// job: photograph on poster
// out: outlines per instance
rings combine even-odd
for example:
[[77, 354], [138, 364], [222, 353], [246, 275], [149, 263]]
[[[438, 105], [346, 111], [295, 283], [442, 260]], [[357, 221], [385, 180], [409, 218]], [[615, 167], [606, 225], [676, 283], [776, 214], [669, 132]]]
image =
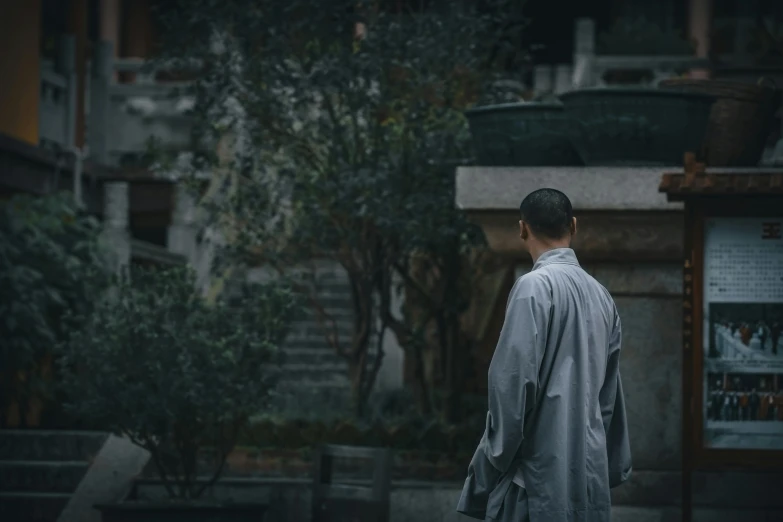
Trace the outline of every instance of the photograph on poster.
[[711, 373], [706, 376], [708, 389], [705, 404], [706, 438], [705, 442], [708, 447], [726, 449], [732, 448], [755, 449], [783, 449], [783, 374], [759, 373]]
[[783, 450], [783, 341], [781, 329], [783, 322], [783, 241], [780, 234], [780, 224], [769, 219], [737, 218], [708, 219], [705, 228], [704, 291], [703, 328], [704, 336], [703, 393], [704, 445], [710, 448]]
[[755, 367], [758, 371], [778, 369], [783, 374], [783, 343], [781, 343], [781, 327], [783, 323], [783, 303], [712, 303], [709, 308], [710, 322], [710, 342], [706, 353], [707, 365], [712, 369], [719, 369], [723, 371], [730, 371], [738, 365], [744, 368]]

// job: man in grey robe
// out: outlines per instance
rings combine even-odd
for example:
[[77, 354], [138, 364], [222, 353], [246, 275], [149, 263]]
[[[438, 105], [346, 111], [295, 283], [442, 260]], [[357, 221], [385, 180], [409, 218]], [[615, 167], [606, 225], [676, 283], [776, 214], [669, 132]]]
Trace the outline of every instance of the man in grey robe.
[[456, 510], [475, 519], [513, 522], [610, 522], [610, 489], [626, 481], [631, 473], [631, 457], [619, 364], [622, 324], [609, 292], [581, 268], [569, 243], [577, 228], [571, 204], [562, 192], [544, 188], [528, 195], [521, 204], [520, 237], [534, 264], [532, 271], [517, 280], [509, 296], [503, 328], [489, 368], [489, 406], [485, 431], [468, 469], [468, 475]]

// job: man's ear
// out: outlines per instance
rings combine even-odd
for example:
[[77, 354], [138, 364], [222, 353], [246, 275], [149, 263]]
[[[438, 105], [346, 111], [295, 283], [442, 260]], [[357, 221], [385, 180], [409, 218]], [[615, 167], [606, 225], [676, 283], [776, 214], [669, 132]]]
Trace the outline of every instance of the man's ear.
[[526, 223], [522, 220], [519, 221], [520, 231], [520, 238], [525, 241], [529, 238], [529, 231]]
[[570, 227], [570, 232], [572, 237], [576, 235], [577, 231], [577, 219], [573, 216]]

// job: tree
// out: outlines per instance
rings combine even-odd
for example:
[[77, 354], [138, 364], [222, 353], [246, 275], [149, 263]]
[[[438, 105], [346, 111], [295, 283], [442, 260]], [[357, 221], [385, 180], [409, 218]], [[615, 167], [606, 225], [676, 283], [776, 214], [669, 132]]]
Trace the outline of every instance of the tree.
[[[351, 341], [340, 340], [333, 320], [308, 284], [300, 284], [325, 331], [329, 344], [347, 360], [356, 413], [362, 413], [384, 355], [378, 348], [372, 356], [372, 341], [389, 325], [406, 351], [421, 348], [422, 330], [434, 319], [445, 337], [455, 339], [458, 334], [454, 323], [465, 303], [455, 290], [464, 274], [461, 260], [479, 236], [453, 208], [453, 165], [466, 155], [466, 132], [462, 109], [480, 99], [497, 100], [493, 82], [502, 76], [497, 70], [514, 58], [513, 37], [520, 27], [518, 1], [453, 2], [399, 3], [391, 10], [388, 3], [351, 0], [233, 1], [202, 0], [198, 2], [176, 2], [161, 11], [164, 59], [171, 66], [200, 65], [191, 91], [195, 97], [194, 147], [190, 165], [194, 171], [213, 170], [217, 175], [205, 201], [226, 234], [225, 258], [235, 265], [269, 265], [283, 273], [307, 259], [324, 258], [338, 262], [348, 274], [353, 299], [354, 325]], [[428, 303], [431, 319], [416, 322], [394, 317], [390, 311], [395, 272]], [[445, 292], [426, 287], [412, 275], [414, 257], [430, 261]]]

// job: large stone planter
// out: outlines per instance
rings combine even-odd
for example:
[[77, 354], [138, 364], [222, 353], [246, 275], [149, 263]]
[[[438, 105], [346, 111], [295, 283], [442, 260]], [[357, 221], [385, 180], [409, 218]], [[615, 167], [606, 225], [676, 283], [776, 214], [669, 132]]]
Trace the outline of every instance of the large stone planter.
[[582, 165], [579, 157], [574, 150], [568, 136], [568, 125], [562, 105], [554, 103], [511, 103], [476, 108], [466, 111], [478, 164], [485, 166], [529, 166]]
[[261, 522], [269, 506], [261, 503], [235, 503], [213, 504], [195, 502], [191, 503], [157, 502], [147, 501], [131, 501], [116, 504], [95, 506], [101, 513], [103, 522]]
[[780, 91], [772, 85], [758, 85], [724, 81], [677, 78], [661, 82], [660, 87], [664, 89], [707, 94], [715, 97], [716, 101], [711, 110], [710, 121], [705, 142], [705, 158], [707, 166], [720, 167], [754, 166], [758, 165], [775, 120], [775, 114], [780, 104]]
[[572, 123], [572, 140], [583, 161], [590, 166], [628, 165], [635, 166], [680, 165], [686, 152], [701, 153], [714, 98], [705, 94], [646, 88], [597, 88], [570, 92], [560, 95], [567, 115]]

